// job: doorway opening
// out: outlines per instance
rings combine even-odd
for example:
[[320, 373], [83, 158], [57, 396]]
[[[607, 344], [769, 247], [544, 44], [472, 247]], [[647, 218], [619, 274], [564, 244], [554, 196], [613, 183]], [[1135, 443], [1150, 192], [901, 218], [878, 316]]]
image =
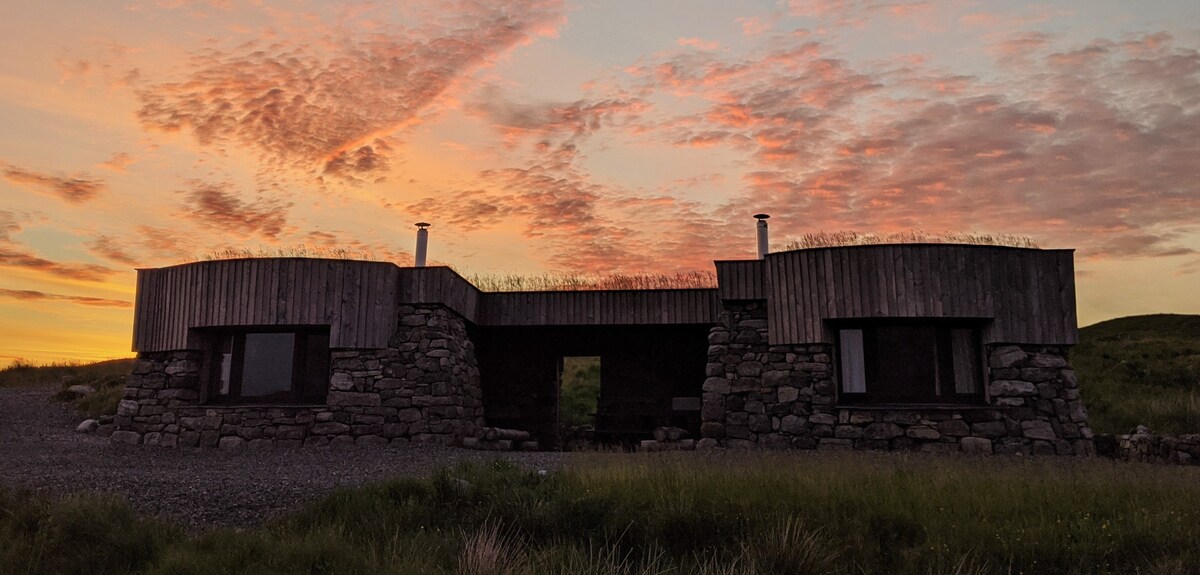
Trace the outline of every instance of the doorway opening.
[[558, 405], [557, 415], [559, 432], [562, 446], [565, 450], [575, 450], [588, 447], [593, 444], [601, 391], [601, 356], [565, 356], [560, 359]]

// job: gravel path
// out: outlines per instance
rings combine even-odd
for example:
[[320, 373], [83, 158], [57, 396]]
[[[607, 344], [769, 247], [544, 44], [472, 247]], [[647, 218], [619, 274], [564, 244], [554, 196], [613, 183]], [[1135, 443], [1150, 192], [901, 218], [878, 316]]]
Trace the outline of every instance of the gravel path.
[[0, 485], [54, 493], [86, 491], [112, 493], [126, 498], [137, 510], [193, 527], [254, 525], [267, 518], [291, 510], [334, 489], [401, 476], [427, 476], [434, 470], [463, 461], [487, 461], [502, 457], [532, 468], [550, 468], [560, 464], [562, 453], [494, 453], [424, 445], [252, 451], [166, 449], [114, 444], [92, 434], [76, 434], [73, 429], [82, 418], [49, 399], [52, 388], [0, 388]]

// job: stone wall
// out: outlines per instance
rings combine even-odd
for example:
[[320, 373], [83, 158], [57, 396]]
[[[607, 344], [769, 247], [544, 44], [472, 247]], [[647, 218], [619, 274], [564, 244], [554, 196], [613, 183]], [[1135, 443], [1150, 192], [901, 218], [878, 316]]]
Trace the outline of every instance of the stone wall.
[[834, 437], [833, 426], [836, 421], [832, 372], [831, 347], [825, 344], [772, 346], [767, 344], [767, 312], [765, 302], [726, 302], [718, 325], [710, 329], [706, 378], [703, 385], [701, 436], [696, 448], [721, 446], [728, 447], [816, 448], [820, 445], [839, 445], [847, 442]]
[[330, 385], [325, 405], [258, 405], [222, 406], [201, 404], [200, 351], [184, 351], [141, 354], [128, 378], [125, 397], [120, 403], [111, 437], [113, 441], [175, 447], [282, 447], [419, 442], [459, 444], [463, 438], [475, 435], [483, 420], [479, 375], [472, 342], [467, 335], [464, 319], [442, 306], [400, 306], [397, 329], [386, 348], [367, 350], [331, 350]]
[[1095, 440], [1097, 454], [1119, 460], [1184, 465], [1200, 465], [1200, 434], [1185, 434], [1174, 436], [1154, 434], [1149, 428], [1139, 425], [1133, 433], [1118, 435], [1098, 435]]
[[707, 371], [703, 392], [701, 440], [696, 447], [743, 447], [904, 450], [946, 452], [1087, 455], [1093, 453], [1092, 436], [1073, 373], [1065, 358], [1066, 348], [1042, 346], [991, 345], [986, 352], [989, 369], [989, 402], [984, 405], [898, 408], [866, 405], [836, 406], [835, 349], [829, 344], [768, 345], [765, 301], [726, 302], [718, 325], [710, 329]]
[[1093, 433], [1087, 423], [1087, 412], [1082, 402], [1075, 374], [1067, 360], [1067, 348], [1059, 346], [1013, 345], [989, 346], [987, 357], [989, 374], [988, 389], [991, 404], [997, 407], [1007, 431], [996, 448], [997, 452], [1016, 452], [1037, 454], [1094, 455]]

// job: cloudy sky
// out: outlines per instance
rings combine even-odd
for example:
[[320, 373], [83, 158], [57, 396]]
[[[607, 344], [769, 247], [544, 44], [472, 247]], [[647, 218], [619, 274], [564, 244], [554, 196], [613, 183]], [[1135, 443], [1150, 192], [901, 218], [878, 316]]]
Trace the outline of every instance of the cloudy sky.
[[753, 257], [753, 213], [770, 212], [774, 244], [815, 231], [1009, 233], [1034, 237], [1042, 247], [1075, 248], [1081, 324], [1142, 312], [1200, 313], [1200, 5], [1192, 0], [1043, 2], [811, 0], [785, 2], [537, 0], [502, 7], [491, 1], [43, 0], [0, 3], [0, 361], [92, 359], [129, 355], [135, 268], [176, 264], [224, 249], [338, 248], [404, 264], [411, 261], [414, 221], [433, 222], [430, 258], [469, 272], [666, 272], [711, 269], [711, 260]]

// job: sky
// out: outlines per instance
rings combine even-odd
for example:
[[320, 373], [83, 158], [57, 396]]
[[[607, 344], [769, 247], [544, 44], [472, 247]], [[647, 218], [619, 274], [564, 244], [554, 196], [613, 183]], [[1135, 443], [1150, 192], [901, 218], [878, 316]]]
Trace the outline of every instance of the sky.
[[979, 1], [792, 0], [787, 2], [560, 0], [503, 3], [480, 0], [370, 2], [235, 0], [44, 0], [0, 4], [0, 363], [99, 359], [129, 356], [136, 268], [174, 265], [225, 250], [330, 250], [411, 265], [416, 221], [431, 222], [430, 260], [469, 273], [663, 273], [711, 269], [712, 260], [754, 258], [754, 213], [771, 213], [772, 247], [814, 232], [950, 232], [1029, 235], [1043, 248], [1074, 248], [1080, 324], [1142, 313], [1200, 313], [1200, 3], [1193, 0]]

